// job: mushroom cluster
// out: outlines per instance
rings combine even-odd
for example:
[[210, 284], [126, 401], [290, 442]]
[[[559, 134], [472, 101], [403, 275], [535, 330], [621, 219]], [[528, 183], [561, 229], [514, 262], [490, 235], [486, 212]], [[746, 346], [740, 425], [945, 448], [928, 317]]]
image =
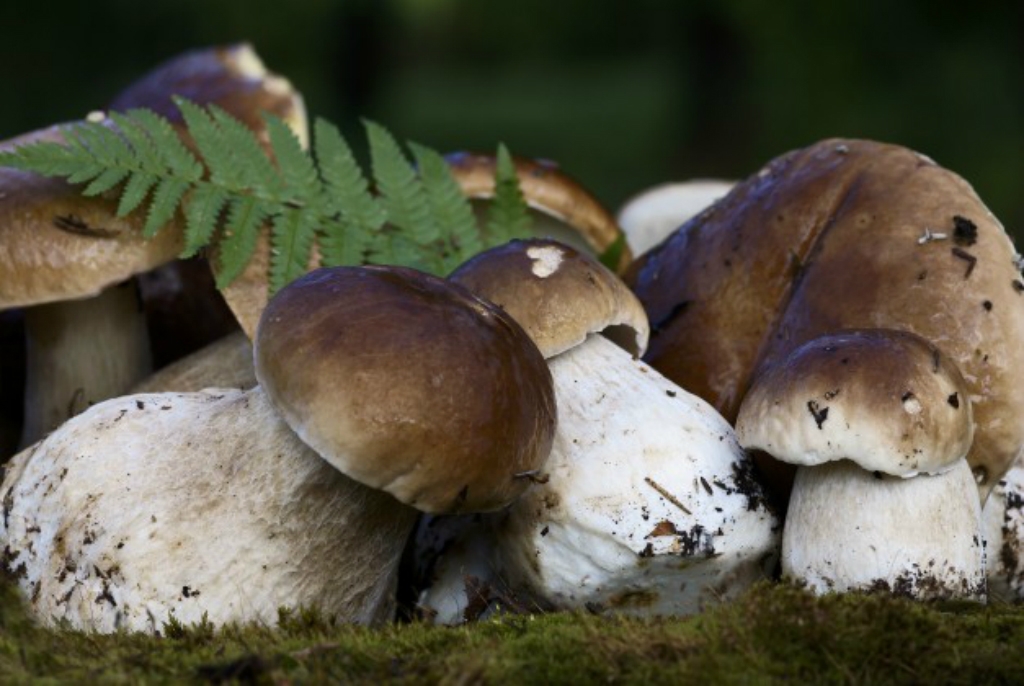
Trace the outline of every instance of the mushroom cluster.
[[[790, 498], [782, 556], [784, 574], [819, 590], [885, 588], [917, 597], [984, 598], [985, 557], [979, 522], [980, 504], [1024, 449], [1024, 388], [1014, 376], [1024, 344], [1022, 263], [1005, 231], [964, 180], [919, 154], [897, 146], [858, 140], [828, 140], [777, 158], [634, 262], [626, 276], [652, 319], [652, 340], [646, 359], [666, 375], [709, 401], [736, 425], [742, 445], [753, 452], [765, 480], [782, 503]], [[973, 474], [974, 494], [964, 492]]]
[[[4, 466], [0, 488], [2, 559], [40, 621], [91, 630], [160, 632], [168, 621], [274, 621], [281, 606], [311, 606], [347, 622], [376, 624], [396, 616], [400, 559], [412, 549], [420, 612], [449, 625], [483, 616], [497, 606], [637, 614], [690, 615], [778, 572], [820, 593], [881, 590], [921, 598], [1024, 598], [1024, 386], [1012, 375], [1024, 350], [1023, 263], [1000, 225], [963, 180], [911, 150], [867, 141], [829, 140], [779, 157], [746, 181], [672, 184], [635, 197], [616, 217], [549, 161], [514, 161], [526, 201], [547, 221], [537, 231], [557, 237], [514, 241], [472, 258], [444, 279], [392, 265], [320, 269], [315, 249], [306, 274], [269, 299], [266, 274], [272, 248], [265, 230], [243, 275], [223, 292], [241, 330], [149, 376], [151, 354], [133, 277], [174, 259], [182, 247], [181, 226], [143, 240], [138, 217], [118, 218], [113, 196], [84, 199], [70, 185], [0, 169], [0, 308], [23, 308], [28, 341], [23, 449]], [[307, 129], [301, 98], [283, 78], [269, 74], [249, 47], [184, 54], [113, 98], [109, 111], [148, 107], [174, 120], [172, 94], [221, 107], [259, 133], [267, 110], [289, 122], [304, 145]], [[459, 152], [447, 157], [456, 183], [477, 202], [493, 197], [495, 158]], [[0, 144], [60, 139], [55, 127]], [[624, 282], [591, 254], [614, 259]]]

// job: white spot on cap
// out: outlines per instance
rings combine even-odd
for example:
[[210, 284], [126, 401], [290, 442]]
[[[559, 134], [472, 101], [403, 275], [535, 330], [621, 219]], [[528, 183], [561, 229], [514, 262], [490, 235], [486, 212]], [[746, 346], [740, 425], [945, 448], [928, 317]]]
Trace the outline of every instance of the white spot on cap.
[[557, 271], [564, 258], [564, 254], [561, 249], [553, 246], [537, 246], [531, 247], [527, 250], [527, 256], [533, 260], [532, 270], [533, 274], [540, 278], [545, 278], [551, 275]]
[[909, 393], [902, 401], [903, 407], [908, 414], [915, 415], [919, 414], [922, 410], [922, 406], [916, 397]]

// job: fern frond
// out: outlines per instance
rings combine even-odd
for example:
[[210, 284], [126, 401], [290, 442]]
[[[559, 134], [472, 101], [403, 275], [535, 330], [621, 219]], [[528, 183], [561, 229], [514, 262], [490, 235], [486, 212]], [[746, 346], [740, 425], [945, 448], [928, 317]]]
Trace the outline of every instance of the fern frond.
[[489, 243], [497, 245], [527, 235], [531, 224], [527, 206], [522, 195], [511, 154], [503, 143], [498, 146], [496, 161], [494, 198], [489, 209], [486, 231], [486, 238]]
[[183, 99], [176, 99], [197, 154], [184, 144], [178, 131], [160, 116], [147, 109], [111, 115], [110, 123], [82, 122], [64, 130], [65, 143], [39, 142], [0, 153], [0, 164], [84, 184], [82, 192], [93, 196], [123, 185], [117, 210], [119, 215], [145, 210], [142, 234], [149, 239], [163, 229], [180, 209], [184, 222], [184, 255], [191, 255], [213, 242], [218, 242], [217, 285], [223, 289], [247, 266], [264, 226], [270, 226], [271, 248], [269, 281], [272, 292], [306, 271], [316, 241], [325, 266], [373, 262], [407, 265], [442, 274], [487, 246], [524, 233], [529, 221], [509, 154], [500, 148], [495, 200], [485, 236], [481, 234], [467, 199], [463, 197], [444, 159], [431, 148], [410, 144], [417, 164], [413, 166], [395, 139], [380, 125], [366, 122], [374, 191], [337, 128], [320, 119], [315, 122], [313, 154], [303, 149], [295, 136], [279, 118], [265, 117], [272, 158], [251, 130], [218, 107], [201, 107]]

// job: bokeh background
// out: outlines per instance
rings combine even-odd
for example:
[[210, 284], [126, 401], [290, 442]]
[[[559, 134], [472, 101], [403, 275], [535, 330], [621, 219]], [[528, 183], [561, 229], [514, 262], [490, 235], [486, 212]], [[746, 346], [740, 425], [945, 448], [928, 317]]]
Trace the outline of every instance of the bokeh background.
[[443, 149], [490, 149], [503, 140], [517, 153], [554, 159], [613, 208], [639, 189], [669, 179], [746, 176], [775, 155], [829, 136], [867, 137], [912, 146], [966, 177], [1010, 231], [1021, 237], [1024, 217], [1024, 3], [869, 0], [826, 2], [543, 0], [488, 2], [477, 0], [51, 0], [46, 2], [7, 0], [0, 4], [0, 138], [85, 114], [160, 61], [194, 47], [246, 40], [252, 42], [269, 67], [291, 79], [305, 96], [310, 113], [327, 118], [358, 135], [360, 116], [378, 120], [402, 137]]

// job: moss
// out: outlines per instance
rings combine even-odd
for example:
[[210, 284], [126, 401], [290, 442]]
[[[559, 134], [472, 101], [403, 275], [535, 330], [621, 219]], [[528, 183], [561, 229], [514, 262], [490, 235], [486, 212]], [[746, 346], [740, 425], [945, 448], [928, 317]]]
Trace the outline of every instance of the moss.
[[127, 634], [103, 636], [67, 630], [38, 628], [28, 621], [19, 597], [7, 583], [0, 588], [0, 680], [4, 682], [219, 682], [270, 683], [285, 680], [300, 682], [485, 683], [694, 682], [934, 682], [951, 683], [1024, 682], [1024, 607], [1000, 605], [985, 607], [968, 604], [922, 604], [882, 595], [854, 595], [817, 598], [794, 587], [764, 584], [738, 599], [687, 619], [625, 619], [580, 614], [510, 615], [456, 629], [405, 623], [373, 630], [337, 624], [310, 612], [283, 612], [276, 628], [259, 625], [225, 627], [168, 625], [162, 637]]

